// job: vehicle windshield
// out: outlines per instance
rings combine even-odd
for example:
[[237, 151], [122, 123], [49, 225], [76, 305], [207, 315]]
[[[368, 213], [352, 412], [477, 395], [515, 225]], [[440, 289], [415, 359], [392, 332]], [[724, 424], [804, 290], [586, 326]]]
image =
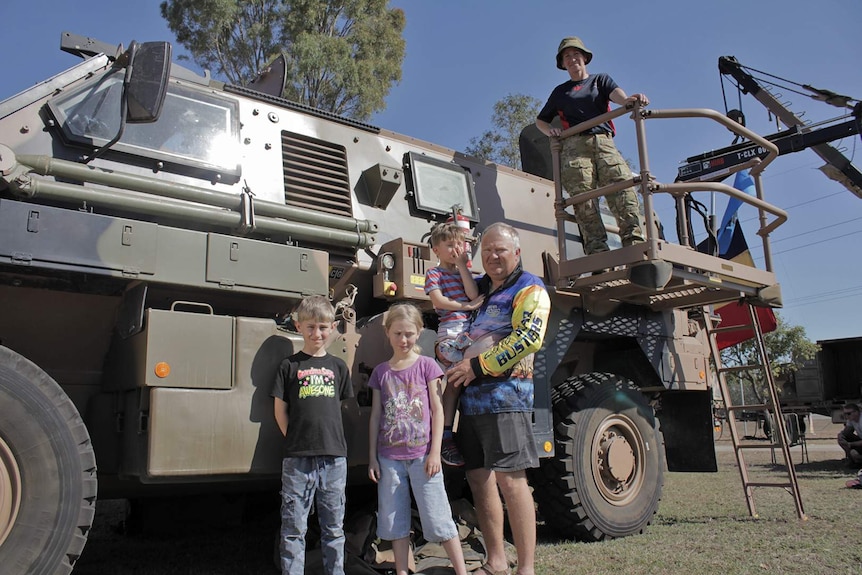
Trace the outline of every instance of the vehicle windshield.
[[[237, 105], [235, 101], [174, 83], [170, 85], [159, 120], [155, 123], [139, 124], [127, 124], [122, 137], [112, 149], [174, 162], [215, 168], [229, 172], [236, 170], [239, 144]], [[104, 76], [100, 80], [58, 98], [49, 105], [68, 138], [79, 143], [103, 145], [117, 134], [120, 122], [120, 99], [122, 91], [123, 71], [117, 71]]]

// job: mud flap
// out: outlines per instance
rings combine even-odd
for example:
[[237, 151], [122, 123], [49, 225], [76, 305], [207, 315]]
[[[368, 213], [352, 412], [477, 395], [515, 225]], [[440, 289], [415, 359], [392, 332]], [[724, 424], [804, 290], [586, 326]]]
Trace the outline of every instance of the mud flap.
[[661, 408], [657, 411], [665, 441], [665, 452], [668, 471], [675, 472], [717, 472], [717, 464], [713, 439], [711, 391], [668, 391], [661, 396]]

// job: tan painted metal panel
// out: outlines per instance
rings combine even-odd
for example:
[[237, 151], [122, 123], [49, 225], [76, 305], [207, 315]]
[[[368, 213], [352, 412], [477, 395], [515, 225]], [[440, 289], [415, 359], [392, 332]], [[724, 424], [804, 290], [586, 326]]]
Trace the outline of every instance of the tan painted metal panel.
[[[167, 387], [230, 389], [232, 381], [233, 317], [206, 314], [149, 309], [147, 313], [144, 331], [135, 336], [138, 345], [146, 344], [138, 358], [143, 358], [144, 386]], [[170, 373], [162, 378], [156, 374], [156, 366], [160, 363], [167, 363], [170, 367]]]
[[273, 402], [270, 393], [276, 371], [282, 360], [300, 348], [302, 343], [298, 335], [280, 331], [271, 319], [237, 318], [233, 389], [224, 390], [182, 389], [152, 389], [150, 400], [147, 474], [150, 478], [194, 475], [279, 474], [281, 461], [281, 438], [273, 416]]

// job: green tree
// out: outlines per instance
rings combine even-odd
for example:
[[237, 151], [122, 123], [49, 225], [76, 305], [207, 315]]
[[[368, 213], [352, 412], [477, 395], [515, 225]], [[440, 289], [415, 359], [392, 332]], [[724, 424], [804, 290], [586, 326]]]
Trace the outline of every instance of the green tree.
[[161, 13], [179, 42], [189, 51], [195, 63], [234, 84], [246, 85], [281, 52], [287, 59], [285, 98], [333, 113], [363, 120], [385, 108], [385, 99], [393, 83], [399, 82], [406, 44], [402, 36], [406, 20], [402, 9], [388, 9], [386, 0], [168, 0], [161, 3]]
[[510, 94], [495, 103], [491, 124], [495, 127], [485, 132], [479, 137], [471, 138], [470, 144], [464, 152], [473, 156], [517, 169], [521, 169], [519, 143], [519, 137], [522, 129], [529, 124], [534, 123], [540, 109], [541, 102], [537, 99], [523, 94]]
[[[804, 327], [790, 325], [776, 312], [777, 328], [771, 332], [764, 334], [764, 340], [774, 378], [779, 378], [800, 368], [805, 360], [812, 359], [819, 350], [819, 346], [807, 338]], [[734, 404], [742, 404], [741, 387], [745, 395], [745, 403], [762, 403], [766, 395], [766, 382], [759, 370], [746, 370], [737, 372], [728, 372], [727, 377], [728, 386]], [[756, 343], [753, 338], [721, 350], [721, 361], [725, 367], [759, 364], [759, 357]]]

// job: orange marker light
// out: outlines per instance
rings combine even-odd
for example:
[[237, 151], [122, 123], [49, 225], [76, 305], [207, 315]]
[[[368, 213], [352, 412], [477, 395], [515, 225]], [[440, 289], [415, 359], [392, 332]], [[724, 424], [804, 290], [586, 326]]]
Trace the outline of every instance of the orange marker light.
[[166, 362], [160, 362], [155, 365], [154, 370], [155, 375], [160, 378], [164, 378], [168, 376], [171, 370], [170, 365]]
[[553, 444], [549, 441], [547, 441], [543, 443], [543, 448], [546, 454], [547, 453], [551, 453], [553, 449]]

